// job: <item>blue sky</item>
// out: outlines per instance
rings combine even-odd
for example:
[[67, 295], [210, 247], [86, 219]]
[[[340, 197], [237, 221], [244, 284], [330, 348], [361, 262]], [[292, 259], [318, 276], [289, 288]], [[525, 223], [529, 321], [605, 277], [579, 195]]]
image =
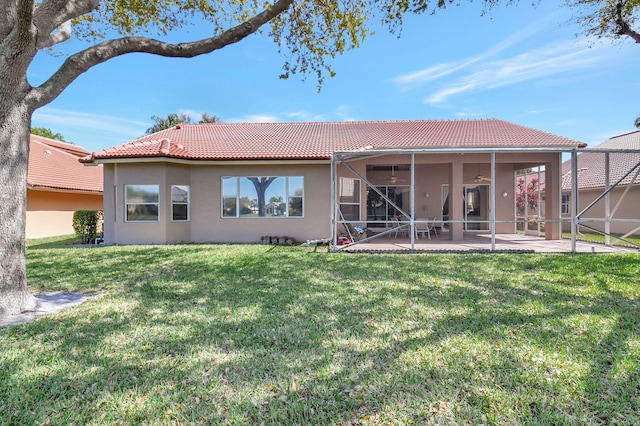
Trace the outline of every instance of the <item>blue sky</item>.
[[[66, 139], [93, 151], [121, 144], [140, 136], [152, 125], [151, 115], [165, 116], [173, 112], [186, 113], [195, 118], [204, 112], [220, 117], [223, 122], [259, 122], [498, 118], [585, 142], [593, 146], [612, 136], [635, 130], [633, 123], [640, 111], [637, 100], [640, 93], [640, 47], [629, 40], [590, 43], [570, 19], [573, 11], [545, 1], [535, 8], [524, 2], [515, 7], [500, 7], [483, 16], [477, 2], [424, 15], [407, 17], [400, 38], [380, 28], [357, 49], [331, 61], [337, 77], [327, 78], [319, 94], [314, 75], [308, 75], [305, 82], [298, 75], [284, 81], [278, 78], [285, 58], [278, 54], [275, 44], [265, 36], [256, 35], [207, 56], [190, 59], [162, 58], [144, 54], [125, 55], [93, 68], [79, 78], [58, 98], [35, 113], [32, 125], [61, 133]], [[29, 71], [30, 84], [39, 85], [60, 65], [64, 57], [40, 53]], [[172, 36], [175, 40], [186, 41], [208, 34], [204, 26], [194, 26]], [[84, 47], [81, 41], [72, 40], [59, 47], [63, 53], [72, 53]]]

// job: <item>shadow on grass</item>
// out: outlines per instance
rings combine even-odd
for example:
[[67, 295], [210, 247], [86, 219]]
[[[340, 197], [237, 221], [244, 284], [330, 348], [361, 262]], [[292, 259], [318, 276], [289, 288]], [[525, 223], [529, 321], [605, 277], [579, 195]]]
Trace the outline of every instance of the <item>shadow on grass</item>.
[[26, 247], [30, 250], [46, 249], [63, 248], [68, 248], [81, 242], [80, 238], [74, 235], [67, 235], [63, 236], [49, 237], [44, 238], [32, 239], [26, 239]]
[[636, 354], [628, 342], [638, 337], [638, 256], [502, 255], [329, 255], [292, 248], [235, 247], [192, 245], [40, 251], [29, 254], [29, 279], [36, 288], [103, 291], [104, 298], [61, 316], [6, 330], [0, 375], [0, 423], [160, 423], [341, 424], [424, 423], [607, 423], [615, 419], [637, 421], [638, 406], [637, 365], [630, 361]]

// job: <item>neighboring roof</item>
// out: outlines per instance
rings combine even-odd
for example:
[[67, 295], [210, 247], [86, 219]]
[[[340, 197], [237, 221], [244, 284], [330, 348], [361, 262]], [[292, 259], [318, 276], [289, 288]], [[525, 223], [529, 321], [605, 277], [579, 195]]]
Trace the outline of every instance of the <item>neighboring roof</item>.
[[[103, 193], [103, 175], [102, 166], [96, 167], [88, 167], [81, 164], [78, 155], [71, 154], [63, 147], [56, 147], [60, 142], [31, 134], [27, 182], [29, 189], [38, 189], [59, 190], [75, 192], [90, 192]], [[74, 146], [73, 152], [87, 151], [82, 148]]]
[[194, 160], [328, 160], [337, 152], [363, 149], [402, 148], [475, 148], [530, 147], [543, 148], [580, 147], [585, 145], [577, 141], [496, 119], [476, 120], [443, 120], [331, 122], [271, 123], [237, 123], [183, 124], [143, 137], [122, 145], [96, 152], [82, 159], [83, 162], [114, 159], [159, 157]]
[[68, 153], [74, 155], [78, 157], [83, 157], [90, 154], [90, 152], [83, 148], [77, 145], [59, 141], [51, 139], [37, 135], [31, 134], [31, 141], [36, 141], [47, 145], [56, 148], [63, 150]]
[[[634, 167], [640, 163], [640, 131], [633, 132], [613, 137], [593, 148], [595, 150], [610, 150], [609, 157], [610, 184], [614, 184]], [[605, 152], [584, 152], [577, 155], [578, 179], [578, 189], [605, 188]], [[567, 160], [562, 164], [563, 189], [571, 190], [571, 160]], [[635, 184], [640, 184], [640, 175], [632, 182], [635, 172], [625, 178], [620, 184], [624, 185]], [[636, 150], [639, 152], [615, 152], [615, 150]]]

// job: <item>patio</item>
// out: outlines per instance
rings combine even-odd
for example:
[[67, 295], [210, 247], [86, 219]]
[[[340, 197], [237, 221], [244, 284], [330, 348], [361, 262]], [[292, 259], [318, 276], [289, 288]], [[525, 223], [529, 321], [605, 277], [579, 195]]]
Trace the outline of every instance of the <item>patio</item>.
[[[412, 251], [410, 238], [406, 237], [383, 236], [370, 240], [350, 245], [337, 246], [337, 251], [358, 252], [386, 252], [397, 251], [426, 252], [430, 251], [439, 252], [469, 252], [476, 251], [491, 252], [491, 232], [473, 232], [465, 231], [463, 241], [451, 241], [447, 233], [440, 233], [430, 239], [420, 238], [414, 240], [414, 247]], [[566, 253], [572, 253], [571, 239], [553, 240], [547, 240], [543, 237], [520, 234], [495, 234], [495, 252]], [[638, 252], [638, 250], [626, 247], [608, 246], [601, 244], [576, 241], [576, 253], [619, 253]]]

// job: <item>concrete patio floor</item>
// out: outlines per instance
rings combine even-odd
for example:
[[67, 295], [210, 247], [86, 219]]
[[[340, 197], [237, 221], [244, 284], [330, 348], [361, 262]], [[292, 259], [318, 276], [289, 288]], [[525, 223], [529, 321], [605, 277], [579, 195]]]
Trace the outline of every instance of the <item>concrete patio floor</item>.
[[[436, 237], [415, 239], [414, 251], [462, 252], [467, 251], [491, 251], [491, 234], [487, 232], [465, 232], [463, 240], [459, 241], [450, 241], [448, 233], [439, 233]], [[567, 239], [559, 240], [546, 240], [542, 237], [520, 234], [496, 234], [495, 252], [508, 251], [545, 253], [572, 253], [571, 240]], [[410, 238], [403, 236], [383, 236], [348, 246], [337, 246], [339, 251], [357, 252], [362, 251], [408, 251], [412, 250]], [[577, 241], [576, 246], [576, 253], [617, 253], [638, 252], [638, 249]]]

